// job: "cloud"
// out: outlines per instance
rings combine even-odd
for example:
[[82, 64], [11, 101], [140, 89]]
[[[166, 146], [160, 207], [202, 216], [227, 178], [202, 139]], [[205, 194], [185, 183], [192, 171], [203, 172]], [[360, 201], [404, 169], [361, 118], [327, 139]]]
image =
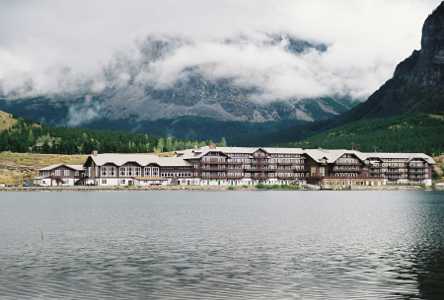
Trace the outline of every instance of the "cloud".
[[[193, 68], [211, 79], [228, 78], [245, 87], [258, 86], [262, 92], [255, 99], [261, 101], [288, 98], [298, 99], [328, 95], [347, 95], [364, 100], [393, 74], [396, 64], [420, 46], [421, 27], [428, 14], [439, 4], [440, 0], [343, 0], [333, 1], [323, 0], [273, 1], [257, 0], [233, 1], [198, 0], [192, 1], [119, 1], [115, 0], [89, 1], [1, 1], [0, 6], [0, 37], [0, 91], [8, 97], [27, 97], [39, 95], [62, 94], [82, 95], [90, 92], [101, 93], [108, 89], [123, 88], [132, 82], [141, 85], [151, 85], [159, 89], [170, 88], [175, 82], [187, 79], [187, 68]], [[287, 47], [288, 37], [306, 40], [314, 44], [325, 43], [329, 48], [324, 52], [313, 49], [299, 54], [289, 53]], [[282, 43], [270, 43], [271, 36], [284, 35]], [[94, 114], [95, 109], [92, 105], [84, 112]]]
[[69, 107], [66, 125], [75, 127], [84, 124], [90, 123], [91, 121], [96, 120], [101, 118], [100, 112], [101, 108], [101, 104], [98, 102], [93, 102], [91, 96], [87, 96], [84, 102], [75, 104]]

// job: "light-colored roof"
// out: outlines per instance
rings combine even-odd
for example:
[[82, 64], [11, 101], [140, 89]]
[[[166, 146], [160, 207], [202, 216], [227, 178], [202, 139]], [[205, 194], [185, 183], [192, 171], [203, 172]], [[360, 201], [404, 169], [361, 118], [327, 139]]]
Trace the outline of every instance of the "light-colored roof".
[[200, 158], [208, 153], [213, 151], [216, 152], [221, 152], [227, 154], [237, 153], [246, 154], [252, 154], [261, 149], [268, 153], [272, 153], [275, 154], [279, 153], [286, 154], [303, 154], [303, 150], [300, 148], [270, 148], [248, 147], [216, 147], [216, 149], [210, 149], [209, 146], [204, 146], [196, 150], [192, 149], [188, 149], [181, 151], [176, 152], [177, 156], [183, 159], [196, 159]]
[[345, 154], [352, 154], [362, 161], [371, 158], [379, 158], [383, 159], [386, 158], [397, 159], [395, 158], [403, 159], [407, 158], [409, 161], [415, 158], [421, 158], [431, 164], [435, 164], [435, 161], [430, 156], [420, 153], [365, 153], [354, 150], [338, 149], [306, 149], [304, 150], [300, 148], [275, 148], [267, 147], [263, 148], [253, 147], [216, 147], [216, 149], [210, 149], [207, 145], [196, 150], [192, 149], [188, 149], [176, 152], [176, 157], [186, 160], [189, 159], [198, 159], [212, 151], [217, 151], [225, 153], [225, 154], [238, 153], [252, 154], [261, 148], [268, 153], [272, 154], [276, 154], [280, 153], [285, 154], [306, 154], [319, 163], [324, 157], [327, 161], [327, 163], [334, 163], [339, 158]]
[[358, 151], [353, 150], [337, 149], [330, 150], [328, 149], [307, 149], [303, 151], [305, 153], [318, 162], [325, 158], [327, 161], [327, 163], [334, 163], [334, 162], [345, 154], [352, 154], [354, 155], [362, 161], [366, 159], [368, 157], [362, 153]]
[[110, 163], [114, 164], [117, 166], [121, 166], [129, 162], [134, 162], [142, 166], [145, 166], [154, 163], [158, 164], [160, 166], [169, 166], [173, 167], [176, 166], [185, 167], [189, 167], [193, 165], [186, 161], [181, 158], [173, 157], [159, 157], [155, 155], [133, 154], [98, 154], [96, 155], [92, 155], [90, 156], [98, 166], [101, 166]]
[[436, 163], [433, 158], [423, 153], [361, 153], [363, 154], [368, 158], [390, 159], [406, 159], [410, 161], [414, 159], [422, 159], [426, 161], [427, 163], [432, 164], [436, 164]]
[[271, 148], [265, 147], [267, 148], [260, 148], [271, 154], [302, 154], [304, 153], [303, 149], [299, 148]]
[[68, 167], [78, 171], [82, 171], [85, 170], [84, 166], [82, 165], [65, 165]]
[[83, 165], [68, 165], [60, 164], [56, 164], [54, 165], [50, 165], [50, 166], [39, 169], [39, 171], [49, 171], [57, 168], [63, 166], [67, 167], [71, 169], [80, 171], [84, 170], [84, 169]]

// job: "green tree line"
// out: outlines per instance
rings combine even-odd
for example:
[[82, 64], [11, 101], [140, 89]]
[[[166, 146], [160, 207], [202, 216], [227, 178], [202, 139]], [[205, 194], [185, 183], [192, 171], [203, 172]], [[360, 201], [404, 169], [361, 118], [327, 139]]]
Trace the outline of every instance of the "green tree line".
[[[42, 124], [36, 126], [30, 118], [20, 118], [15, 112], [13, 118], [18, 120], [16, 124], [0, 133], [0, 151], [7, 151], [23, 153], [28, 152], [62, 154], [91, 154], [95, 149], [101, 153], [159, 153], [193, 148], [196, 143], [199, 147], [212, 143], [212, 141], [202, 142], [166, 137], [156, 136], [138, 133], [131, 133], [120, 131], [101, 130], [84, 128], [73, 128], [65, 126], [52, 127]], [[225, 144], [225, 137], [218, 145]], [[42, 147], [37, 147], [36, 143], [43, 143]]]
[[432, 156], [441, 155], [444, 151], [444, 117], [441, 115], [433, 115], [421, 113], [421, 114], [374, 119], [366, 119], [355, 122], [328, 130], [305, 139], [304, 141], [277, 144], [274, 146], [283, 147], [293, 147], [307, 149], [317, 148], [332, 149], [353, 149], [365, 152], [396, 152], [419, 153], [425, 153]]

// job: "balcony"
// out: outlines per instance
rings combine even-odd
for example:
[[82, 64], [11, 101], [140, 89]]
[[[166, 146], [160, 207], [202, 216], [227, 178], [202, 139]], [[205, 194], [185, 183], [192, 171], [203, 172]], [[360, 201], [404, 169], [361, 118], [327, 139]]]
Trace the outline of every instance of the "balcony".
[[201, 170], [202, 172], [211, 171], [225, 171], [225, 172], [230, 169], [226, 168], [223, 168], [213, 167], [213, 166], [209, 168], [202, 168]]
[[364, 164], [360, 163], [335, 163], [335, 166], [361, 166]]
[[226, 175], [219, 175], [215, 174], [215, 175], [206, 176], [202, 176], [202, 179], [225, 179], [230, 178]]
[[336, 172], [351, 173], [357, 172], [361, 172], [363, 170], [359, 169], [335, 169], [335, 168], [331, 171]]
[[210, 162], [206, 161], [201, 163], [204, 164], [217, 164], [215, 165], [222, 164], [230, 164], [226, 161], [222, 162], [223, 161], [218, 162], [217, 160], [211, 160]]
[[231, 175], [227, 175], [226, 178], [231, 179], [237, 180], [242, 179], [246, 176], [242, 176], [241, 174], [237, 176], [235, 175], [240, 173], [234, 173]]
[[414, 175], [412, 174], [418, 174], [422, 175], [427, 174], [426, 170], [421, 171], [417, 170], [419, 171], [414, 171], [410, 170], [409, 173], [410, 174]]
[[249, 164], [251, 163], [239, 162], [234, 162], [234, 160], [232, 161], [230, 161], [230, 159], [226, 161], [227, 164], [238, 165]]

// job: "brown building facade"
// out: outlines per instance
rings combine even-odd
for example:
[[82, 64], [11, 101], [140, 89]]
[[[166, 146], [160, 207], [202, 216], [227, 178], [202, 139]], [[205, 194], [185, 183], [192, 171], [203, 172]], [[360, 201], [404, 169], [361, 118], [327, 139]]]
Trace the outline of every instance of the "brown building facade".
[[[83, 166], [71, 166], [57, 165], [42, 169], [37, 181], [46, 180], [47, 176], [51, 177], [51, 185], [56, 185], [66, 181], [75, 183], [92, 184], [103, 186], [122, 185], [254, 185], [259, 183], [266, 184], [295, 184], [302, 185], [311, 184], [327, 187], [374, 186], [393, 184], [420, 184], [431, 185], [434, 160], [429, 156], [419, 153], [366, 153], [350, 150], [336, 150], [288, 148], [218, 147], [213, 145], [176, 152], [175, 157], [159, 157], [155, 155], [131, 154], [100, 154], [96, 152], [90, 155]], [[75, 173], [75, 169], [80, 176], [70, 175]], [[69, 174], [66, 178], [59, 174]], [[74, 170], [71, 174], [68, 170]]]

